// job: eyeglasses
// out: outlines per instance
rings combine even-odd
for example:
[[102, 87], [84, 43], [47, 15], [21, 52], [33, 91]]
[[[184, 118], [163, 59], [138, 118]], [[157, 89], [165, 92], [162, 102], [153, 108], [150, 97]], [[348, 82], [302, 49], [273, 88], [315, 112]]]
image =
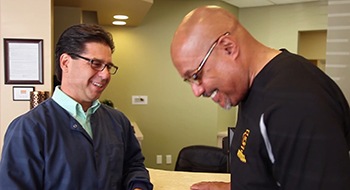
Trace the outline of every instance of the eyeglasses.
[[211, 46], [207, 53], [203, 59], [200, 63], [197, 69], [195, 69], [193, 73], [192, 73], [190, 77], [184, 79], [184, 81], [190, 83], [199, 84], [199, 80], [200, 80], [199, 74], [201, 71], [206, 62], [213, 51], [218, 42], [221, 37], [226, 36], [230, 34], [231, 33], [227, 32], [217, 38]]
[[75, 57], [77, 57], [85, 60], [89, 62], [91, 66], [91, 68], [97, 71], [103, 71], [106, 67], [108, 71], [111, 75], [114, 75], [117, 71], [118, 69], [119, 68], [111, 63], [104, 64], [101, 60], [94, 59], [90, 59], [74, 53], [68, 53], [68, 55]]

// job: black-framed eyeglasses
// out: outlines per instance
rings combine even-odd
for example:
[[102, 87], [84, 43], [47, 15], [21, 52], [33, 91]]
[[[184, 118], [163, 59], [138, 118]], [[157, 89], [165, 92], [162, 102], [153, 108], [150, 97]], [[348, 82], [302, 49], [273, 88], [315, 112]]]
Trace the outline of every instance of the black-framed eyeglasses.
[[83, 59], [89, 62], [91, 67], [91, 68], [97, 71], [103, 71], [106, 67], [108, 71], [111, 75], [114, 75], [117, 71], [118, 69], [119, 68], [111, 63], [103, 63], [103, 61], [97, 59], [93, 59], [87, 58], [75, 53], [68, 53], [68, 55], [79, 58]]
[[199, 84], [199, 79], [200, 79], [199, 75], [203, 67], [216, 46], [219, 40], [222, 36], [225, 36], [230, 34], [231, 33], [227, 32], [217, 38], [213, 43], [206, 54], [203, 59], [200, 63], [198, 67], [193, 72], [190, 76], [190, 77], [184, 79], [184, 81], [190, 83]]

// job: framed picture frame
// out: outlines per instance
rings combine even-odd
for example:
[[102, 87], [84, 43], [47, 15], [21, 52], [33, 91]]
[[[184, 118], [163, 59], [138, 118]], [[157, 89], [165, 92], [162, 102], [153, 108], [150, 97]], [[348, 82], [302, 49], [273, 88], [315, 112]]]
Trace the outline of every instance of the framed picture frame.
[[29, 101], [30, 99], [30, 92], [34, 91], [35, 89], [35, 87], [31, 86], [13, 86], [13, 100], [16, 101]]
[[10, 39], [6, 38], [4, 39], [5, 77], [5, 84], [43, 84], [43, 39]]

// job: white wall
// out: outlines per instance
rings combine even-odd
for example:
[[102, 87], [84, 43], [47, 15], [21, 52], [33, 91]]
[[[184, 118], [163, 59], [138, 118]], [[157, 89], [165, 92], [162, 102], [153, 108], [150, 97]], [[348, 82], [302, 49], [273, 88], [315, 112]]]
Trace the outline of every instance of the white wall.
[[[17, 116], [29, 111], [30, 106], [28, 101], [13, 101], [13, 97], [12, 90], [13, 86], [34, 86], [36, 90], [43, 90], [50, 91], [52, 78], [51, 73], [52, 54], [51, 50], [52, 42], [52, 4], [51, 0], [34, 0], [30, 1], [26, 0], [0, 0], [0, 50], [0, 71], [1, 75], [0, 80], [0, 147], [2, 147], [4, 134], [10, 122]], [[43, 39], [43, 64], [44, 72], [43, 76], [44, 80], [44, 84], [40, 85], [5, 85], [4, 78], [4, 54], [3, 47], [4, 49], [3, 38], [13, 38], [36, 39]]]

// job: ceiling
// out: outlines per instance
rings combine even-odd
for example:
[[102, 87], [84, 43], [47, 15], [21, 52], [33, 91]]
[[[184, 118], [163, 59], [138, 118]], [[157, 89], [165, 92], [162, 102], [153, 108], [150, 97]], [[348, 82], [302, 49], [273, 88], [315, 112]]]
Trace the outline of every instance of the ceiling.
[[[95, 13], [96, 21], [101, 25], [112, 25], [112, 23], [115, 19], [112, 17], [116, 14], [124, 14], [129, 16], [126, 26], [135, 26], [139, 25], [147, 14], [154, 2], [154, 0], [54, 0], [54, 5], [57, 6], [74, 7], [81, 8], [82, 11]], [[285, 4], [307, 2], [318, 1], [320, 0], [221, 0], [238, 7], [241, 8], [276, 5]]]
[[116, 20], [112, 17], [117, 14], [122, 14], [130, 16], [127, 22], [127, 26], [136, 26], [140, 24], [150, 9], [153, 4], [153, 0], [54, 0], [54, 6], [77, 7], [82, 9], [82, 11], [87, 11], [92, 12], [96, 11], [97, 20], [99, 25], [112, 25], [112, 22]]
[[309, 2], [320, 1], [318, 0], [222, 0], [237, 7], [241, 8], [254, 7], [263, 6], [280, 5], [285, 4], [298, 3]]

